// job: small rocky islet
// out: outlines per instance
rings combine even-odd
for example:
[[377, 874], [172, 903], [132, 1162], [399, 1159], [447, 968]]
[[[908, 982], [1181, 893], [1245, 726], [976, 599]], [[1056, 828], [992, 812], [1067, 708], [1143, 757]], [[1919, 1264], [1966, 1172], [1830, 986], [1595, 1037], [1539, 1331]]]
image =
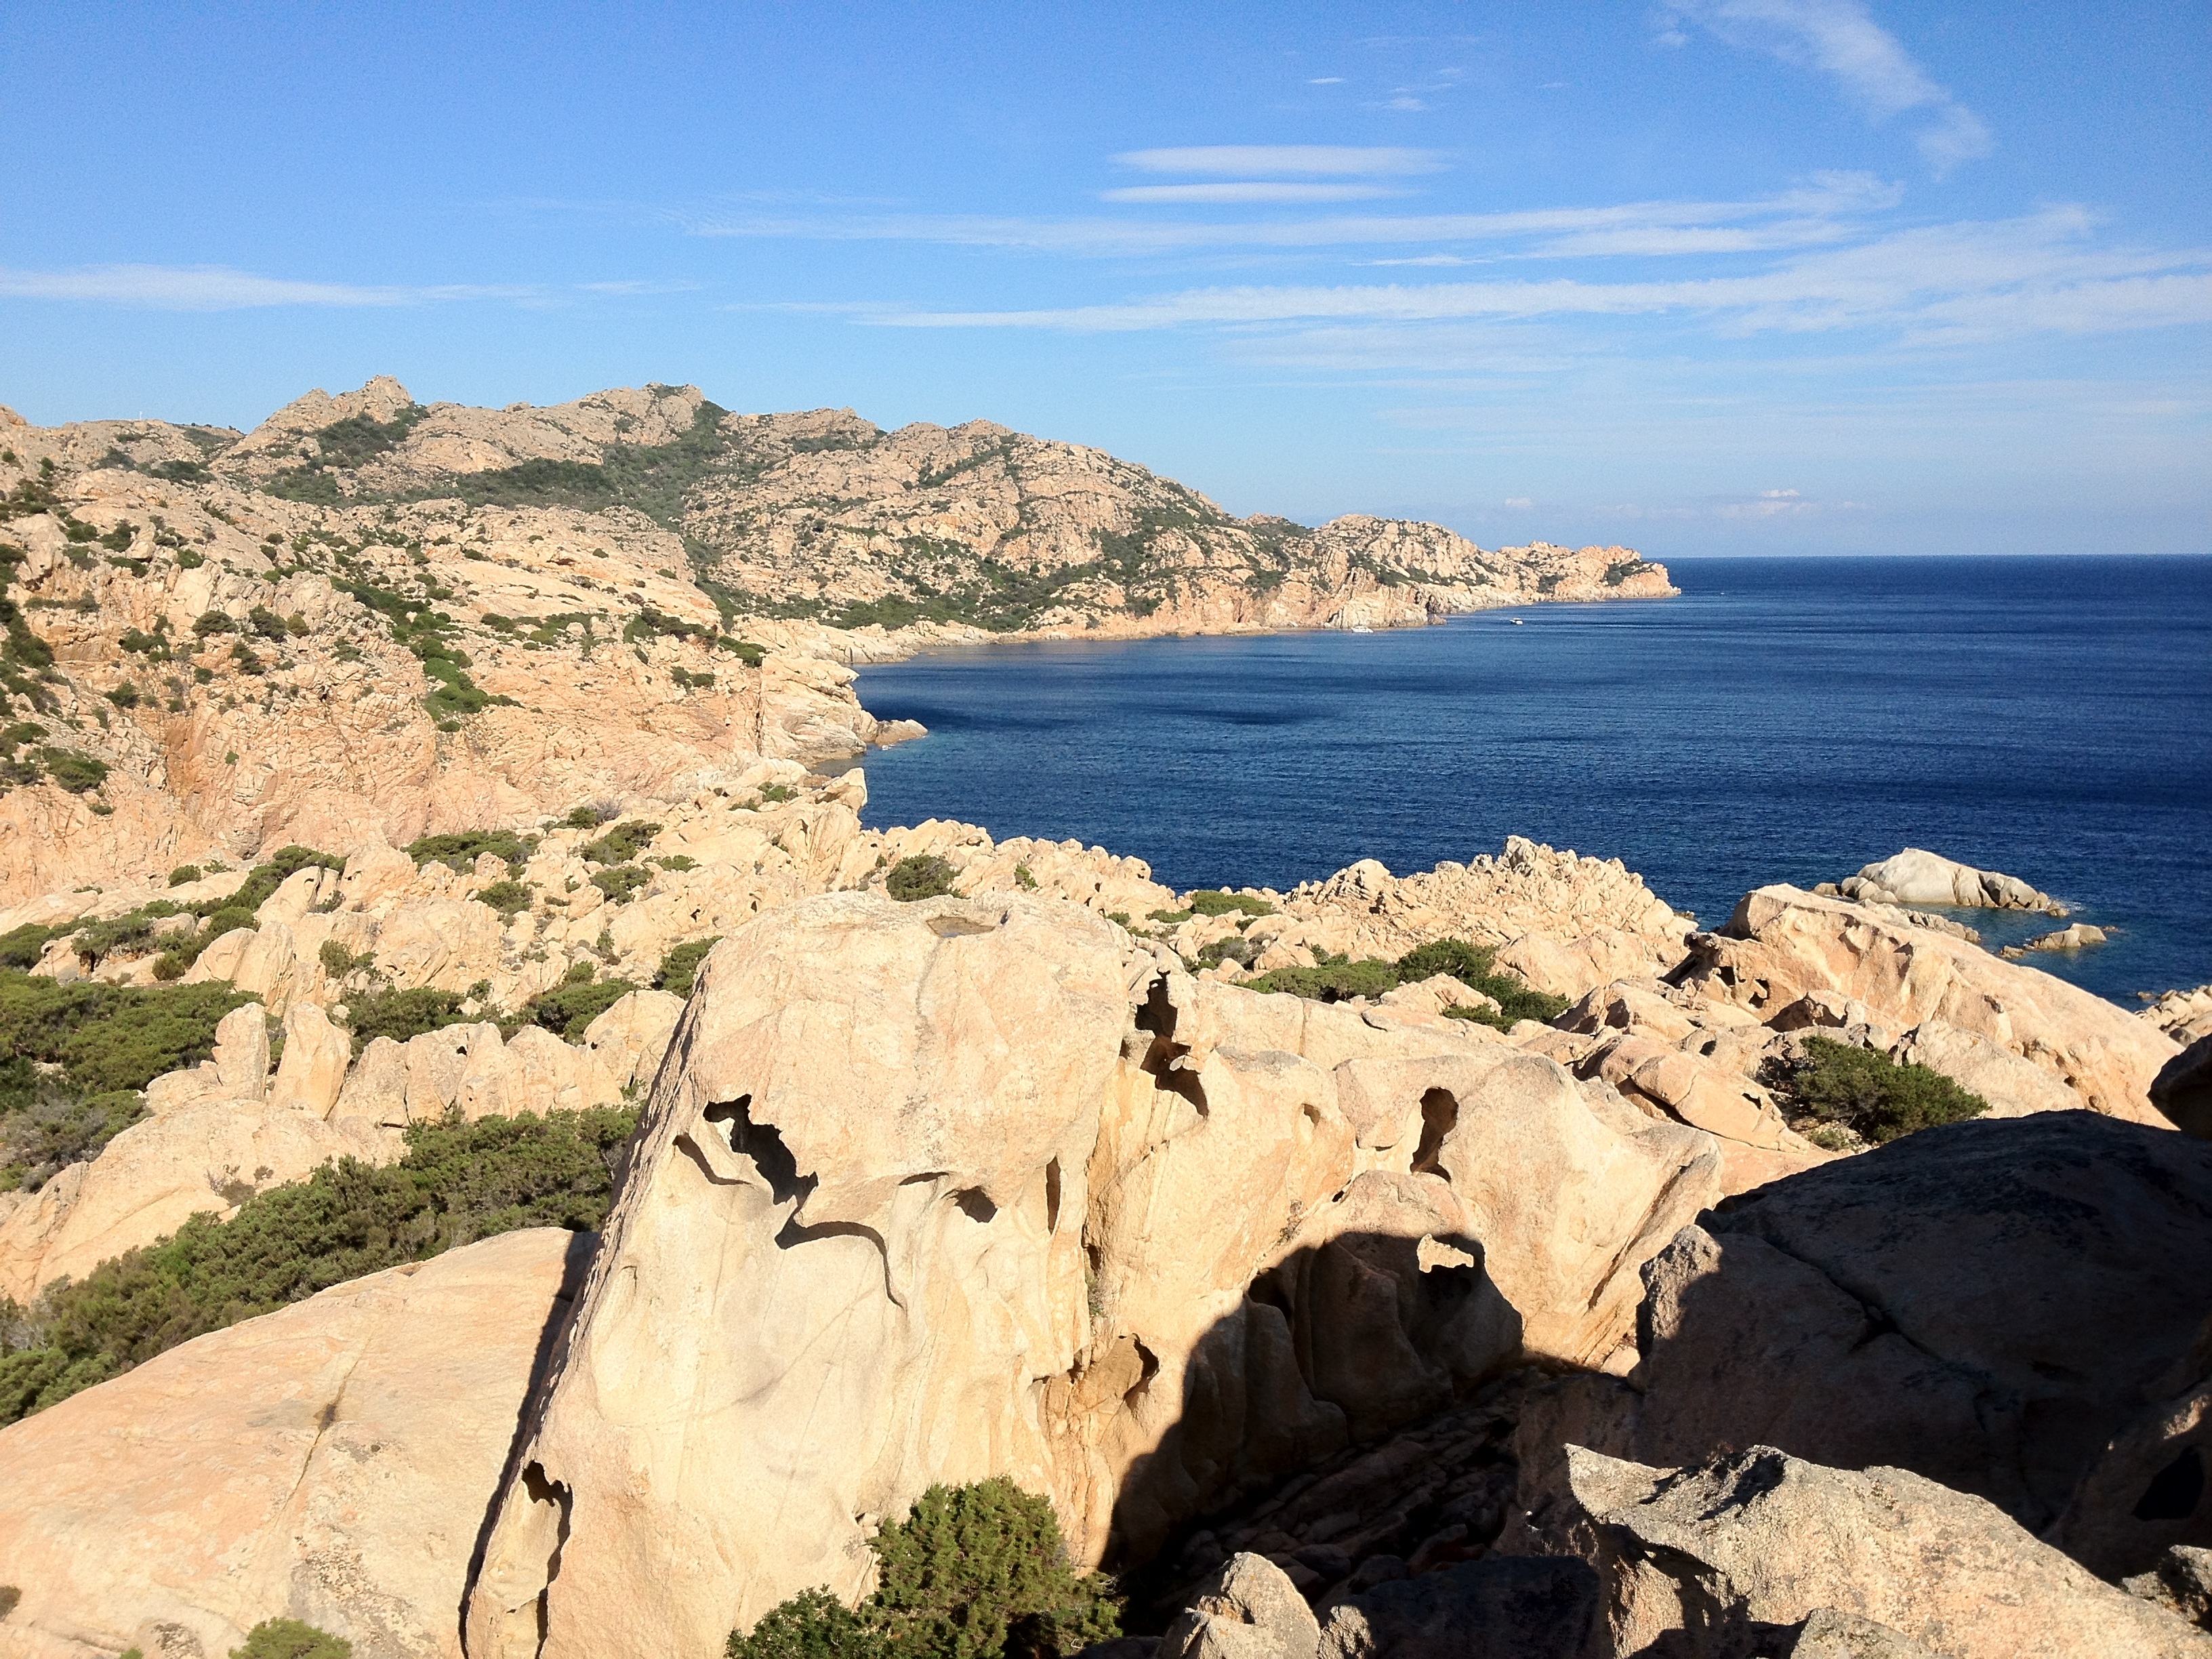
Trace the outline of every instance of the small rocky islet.
[[[1402, 876], [1369, 860], [1294, 890], [1167, 890], [1140, 860], [950, 822], [867, 830], [865, 774], [821, 769], [898, 738], [854, 701], [850, 665], [958, 638], [1413, 624], [1483, 605], [1667, 595], [1667, 573], [1621, 548], [1481, 550], [1431, 525], [1243, 519], [1101, 453], [975, 424], [882, 432], [846, 411], [732, 416], [685, 387], [610, 392], [550, 410], [424, 408], [387, 380], [294, 404], [250, 434], [139, 421], [42, 429], [0, 418], [8, 750], [0, 856], [0, 1659], [286, 1654], [561, 1659], [874, 1653], [1599, 1658], [2211, 1654], [2212, 987], [2128, 1012], [1976, 942], [1972, 908], [2065, 913], [2029, 883], [1911, 848], [1817, 890], [1762, 886], [1705, 932], [1619, 864], [1524, 841]], [[2034, 946], [2094, 945], [2079, 922]]]

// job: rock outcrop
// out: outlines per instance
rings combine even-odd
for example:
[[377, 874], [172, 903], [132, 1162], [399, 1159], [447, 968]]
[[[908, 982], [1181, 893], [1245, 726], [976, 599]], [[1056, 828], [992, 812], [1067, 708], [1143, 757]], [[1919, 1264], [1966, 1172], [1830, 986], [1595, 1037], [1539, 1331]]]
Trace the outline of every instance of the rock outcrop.
[[1892, 857], [1867, 866], [1838, 885], [1842, 896], [1865, 902], [1897, 905], [1931, 904], [2067, 914], [2064, 905], [2017, 878], [1961, 864], [1923, 849], [1908, 848]]
[[1595, 1364], [1626, 1338], [1642, 1264], [1720, 1190], [1711, 1139], [1590, 1098], [1556, 1066], [1476, 1026], [1397, 1010], [1338, 1008], [1192, 979], [1073, 906], [1023, 896], [890, 902], [846, 893], [776, 910], [715, 950], [663, 1067], [604, 1248], [505, 1493], [467, 1616], [472, 1656], [629, 1655], [709, 1645], [800, 1589], [860, 1589], [869, 1523], [900, 1513], [929, 1483], [1002, 1474], [1051, 1495], [1079, 1559], [1143, 1560], [1186, 1520], [1427, 1413], [1528, 1353]]
[[1644, 1270], [1650, 1293], [1641, 1310], [1640, 1417], [1632, 1440], [1644, 1462], [1686, 1465], [1755, 1442], [1838, 1468], [1898, 1465], [1989, 1500], [2104, 1577], [2144, 1570], [2169, 1544], [2212, 1545], [2203, 1470], [2212, 1447], [2212, 1147], [2185, 1137], [2077, 1112], [1936, 1127], [1723, 1202], [1672, 1242]]
[[2179, 1617], [2118, 1589], [2030, 1535], [1993, 1505], [1903, 1469], [1876, 1467], [1856, 1472], [1823, 1468], [1757, 1444], [1696, 1468], [1670, 1471], [1571, 1449], [1567, 1477], [1582, 1514], [1583, 1548], [1605, 1583], [1607, 1658], [1662, 1652], [1687, 1659], [1733, 1659], [1744, 1654], [1821, 1651], [1881, 1655], [1893, 1636], [1947, 1659], [2013, 1659], [2029, 1651], [2057, 1659], [2195, 1659], [2212, 1653], [2212, 1639]]
[[2169, 1037], [2101, 999], [2037, 970], [2005, 963], [1972, 945], [1912, 924], [1900, 913], [1776, 885], [1747, 894], [1722, 931], [1694, 936], [1689, 961], [1671, 976], [1676, 984], [1712, 1002], [1732, 1004], [1781, 1029], [1869, 1027], [1869, 1044], [1943, 1073], [1987, 1099], [1998, 1115], [2075, 1105], [2139, 1122], [2165, 1124], [2148, 1101], [2149, 1084], [2176, 1049]]
[[2152, 1082], [2148, 1096], [2158, 1110], [2183, 1132], [2199, 1139], [2212, 1139], [2212, 1033], [2194, 1041], [2191, 1046], [2167, 1061]]
[[349, 1639], [356, 1659], [460, 1659], [456, 1613], [486, 1516], [516, 1433], [518, 1411], [590, 1248], [589, 1237], [539, 1229], [506, 1235], [332, 1288], [298, 1305], [198, 1339], [0, 1432], [0, 1576], [22, 1590], [21, 1602], [0, 1622], [0, 1657], [15, 1659], [103, 1659], [133, 1646], [149, 1656], [219, 1659], [264, 1619], [297, 1618]]

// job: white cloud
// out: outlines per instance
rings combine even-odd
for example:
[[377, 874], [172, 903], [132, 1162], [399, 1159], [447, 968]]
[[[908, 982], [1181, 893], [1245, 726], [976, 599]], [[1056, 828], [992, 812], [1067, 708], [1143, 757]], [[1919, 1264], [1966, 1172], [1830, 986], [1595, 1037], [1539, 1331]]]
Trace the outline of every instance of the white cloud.
[[1920, 343], [2052, 332], [2092, 334], [2212, 319], [2212, 251], [2164, 252], [2088, 246], [2091, 216], [2077, 208], [2055, 208], [2017, 220], [1957, 224], [1899, 232], [1853, 246], [1808, 253], [1754, 274], [1612, 283], [1563, 279], [1202, 289], [1110, 304], [1020, 311], [942, 313], [878, 308], [866, 320], [902, 326], [1020, 328], [1094, 332], [1333, 322], [1390, 325], [1448, 319], [1520, 321], [1548, 318], [1680, 314], [1702, 318], [1728, 334], [1879, 328]]
[[1532, 498], [1524, 496], [1505, 498], [1503, 503], [1504, 507], [1510, 509], [1523, 510], [1532, 508], [1534, 504]]
[[1401, 196], [1407, 191], [1375, 185], [1270, 182], [1225, 182], [1218, 183], [1131, 186], [1101, 191], [1100, 199], [1110, 202], [1148, 204], [1288, 204], [1346, 201]]
[[333, 307], [398, 307], [461, 299], [532, 297], [535, 289], [454, 285], [428, 287], [376, 286], [273, 278], [216, 266], [173, 267], [143, 264], [112, 264], [64, 271], [0, 270], [0, 296], [111, 303], [149, 309], [206, 311], [301, 306]]
[[1443, 170], [1447, 163], [1437, 152], [1411, 148], [1301, 145], [1238, 145], [1154, 149], [1119, 153], [1112, 160], [1148, 172], [1255, 176], [1308, 175], [1331, 176], [1394, 176], [1427, 173]]
[[[1898, 40], [1875, 21], [1863, 0], [1674, 0], [1672, 13], [1700, 22], [1731, 43], [1765, 51], [1786, 62], [1808, 64], [1829, 75], [1873, 119], [1924, 111], [1926, 118], [1916, 141], [1923, 156], [1939, 175], [1960, 163], [1991, 153], [1994, 142], [1982, 121], [1925, 72]], [[1667, 44], [1680, 44], [1679, 31], [1661, 37]]]
[[1344, 77], [1339, 76], [1310, 77], [1307, 84], [1319, 85], [1343, 84]]

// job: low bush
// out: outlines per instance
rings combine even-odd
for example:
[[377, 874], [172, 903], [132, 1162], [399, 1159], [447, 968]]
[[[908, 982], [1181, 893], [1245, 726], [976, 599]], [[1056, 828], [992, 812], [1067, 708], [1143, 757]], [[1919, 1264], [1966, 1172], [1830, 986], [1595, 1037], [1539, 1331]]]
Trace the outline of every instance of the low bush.
[[530, 908], [534, 896], [534, 889], [526, 882], [510, 879], [489, 884], [472, 896], [503, 917], [508, 917]]
[[301, 1300], [331, 1285], [508, 1231], [547, 1225], [589, 1231], [603, 1224], [611, 1200], [613, 1171], [636, 1125], [633, 1111], [611, 1108], [464, 1121], [457, 1115], [406, 1129], [407, 1154], [381, 1168], [346, 1158], [322, 1166], [307, 1177], [246, 1198], [228, 1224], [202, 1212], [165, 1239], [99, 1265], [82, 1280], [55, 1285], [27, 1311], [0, 1303], [0, 1324], [13, 1320], [30, 1339], [19, 1351], [0, 1358], [0, 1426], [16, 1420], [193, 1338]]
[[509, 830], [470, 831], [423, 836], [409, 844], [405, 853], [420, 866], [436, 861], [462, 874], [472, 872], [477, 858], [488, 852], [517, 869], [526, 863], [538, 844], [536, 836], [525, 837]]
[[1264, 900], [1247, 895], [1232, 893], [1220, 890], [1197, 890], [1189, 896], [1188, 911], [1195, 915], [1215, 916], [1235, 913], [1254, 917], [1274, 914], [1273, 907]]
[[617, 904], [625, 903], [653, 878], [650, 872], [635, 864], [625, 864], [594, 872], [590, 878], [592, 884], [601, 890], [611, 902]]
[[357, 1057], [368, 1042], [381, 1036], [403, 1043], [414, 1036], [465, 1020], [459, 1006], [465, 999], [456, 993], [427, 988], [397, 989], [386, 986], [349, 995], [345, 1005], [354, 1053]]
[[203, 878], [203, 872], [198, 866], [191, 865], [182, 865], [172, 870], [167, 878], [167, 884], [173, 887], [195, 883]]
[[25, 923], [0, 935], [0, 969], [26, 970], [38, 963], [51, 939], [72, 933], [75, 924], [48, 926]]
[[590, 963], [579, 963], [570, 969], [568, 977], [562, 984], [530, 999], [510, 1023], [515, 1030], [526, 1024], [536, 1024], [556, 1033], [569, 1042], [580, 1042], [591, 1022], [625, 995], [639, 988], [623, 978], [593, 979]]
[[605, 865], [623, 865], [630, 863], [644, 852], [661, 830], [660, 824], [633, 820], [616, 824], [605, 835], [580, 848], [580, 854], [586, 861]]
[[1770, 1062], [1763, 1079], [1782, 1099], [1786, 1115], [1816, 1130], [1826, 1125], [1847, 1130], [1864, 1143], [1880, 1145], [1920, 1129], [1978, 1116], [1988, 1109], [1988, 1103], [1939, 1073], [1920, 1065], [1898, 1063], [1882, 1054], [1815, 1036], [1806, 1038], [1802, 1056], [1793, 1062]]
[[353, 1647], [349, 1642], [313, 1626], [287, 1618], [263, 1621], [250, 1631], [244, 1647], [232, 1650], [228, 1659], [352, 1659]]
[[1395, 963], [1375, 958], [1356, 961], [1320, 951], [1316, 966], [1282, 968], [1246, 982], [1250, 988], [1265, 993], [1287, 993], [1327, 1002], [1378, 996], [1400, 985], [1447, 973], [1494, 1000], [1499, 1008], [1451, 1009], [1449, 1014], [1507, 1030], [1523, 1018], [1548, 1024], [1569, 1006], [1567, 999], [1534, 990], [1511, 973], [1495, 968], [1492, 950], [1456, 939], [1445, 939], [1421, 945]]
[[1102, 1575], [1079, 1576], [1071, 1565], [1050, 1504], [1002, 1476], [971, 1485], [930, 1487], [905, 1521], [883, 1526], [870, 1543], [878, 1559], [878, 1589], [855, 1611], [847, 1609], [824, 1589], [806, 1591], [765, 1614], [749, 1635], [732, 1632], [725, 1650], [731, 1659], [995, 1659], [1003, 1654], [1055, 1659], [1119, 1634], [1121, 1605], [1112, 1580]]
[[947, 860], [938, 855], [910, 855], [893, 865], [885, 876], [885, 891], [892, 900], [906, 902], [951, 894], [955, 872]]
[[9, 1101], [7, 1078], [18, 1068], [27, 1076], [35, 1066], [54, 1067], [64, 1085], [83, 1095], [143, 1088], [156, 1075], [210, 1058], [216, 1026], [223, 1016], [251, 999], [222, 981], [172, 987], [123, 987], [84, 981], [68, 984], [0, 969], [0, 1104]]
[[689, 999], [694, 989], [697, 968], [721, 936], [712, 936], [677, 945], [665, 955], [653, 979], [653, 988]]
[[39, 750], [49, 778], [65, 792], [81, 795], [103, 786], [110, 770], [106, 763], [81, 751], [50, 747]]

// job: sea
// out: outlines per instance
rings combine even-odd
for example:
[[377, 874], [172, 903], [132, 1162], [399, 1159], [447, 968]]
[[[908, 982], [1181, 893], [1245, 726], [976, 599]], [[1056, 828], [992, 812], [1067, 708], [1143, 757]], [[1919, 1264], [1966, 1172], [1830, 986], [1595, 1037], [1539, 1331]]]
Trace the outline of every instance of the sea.
[[[1837, 880], [1909, 845], [2025, 878], [2117, 936], [2100, 948], [2033, 956], [2033, 964], [2132, 1007], [2140, 994], [2212, 981], [2212, 556], [1687, 558], [1668, 562], [1680, 598], [1492, 611], [1425, 629], [1126, 641], [1022, 643], [939, 652], [862, 671], [856, 691], [872, 714], [923, 721], [932, 735], [865, 757], [872, 827], [953, 817], [1007, 836], [1069, 838], [1144, 859], [1167, 886], [1291, 886], [1370, 857], [1401, 874], [1498, 850], [1510, 835], [1624, 862], [1669, 903], [1717, 927], [1752, 887]], [[2048, 917], [1960, 912], [1993, 948], [2051, 928]]]

